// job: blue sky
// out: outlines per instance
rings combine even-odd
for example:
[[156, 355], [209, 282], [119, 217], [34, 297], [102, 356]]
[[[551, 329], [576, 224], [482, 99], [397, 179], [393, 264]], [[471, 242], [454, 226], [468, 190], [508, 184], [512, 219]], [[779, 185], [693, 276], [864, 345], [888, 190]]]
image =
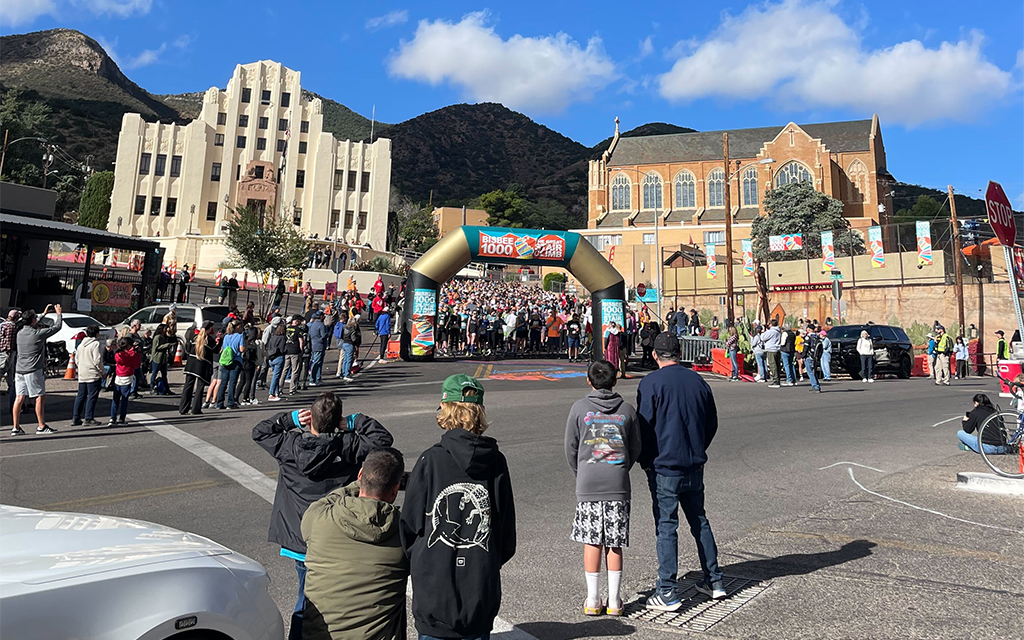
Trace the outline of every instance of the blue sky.
[[986, 2], [984, 10], [966, 10], [962, 1], [776, 1], [751, 4], [583, 2], [432, 2], [417, 6], [408, 3], [298, 2], [221, 2], [182, 0], [5, 0], [0, 3], [0, 32], [6, 34], [58, 27], [76, 28], [102, 42], [130, 78], [153, 93], [175, 93], [224, 86], [236, 64], [271, 58], [301, 72], [304, 86], [368, 116], [375, 104], [378, 120], [395, 123], [456, 102], [498, 101], [588, 146], [610, 135], [616, 115], [625, 130], [653, 120], [704, 130], [863, 118], [880, 115], [889, 168], [897, 179], [981, 197], [988, 179], [1000, 180], [1016, 206], [1024, 206], [1024, 9], [1020, 0]]

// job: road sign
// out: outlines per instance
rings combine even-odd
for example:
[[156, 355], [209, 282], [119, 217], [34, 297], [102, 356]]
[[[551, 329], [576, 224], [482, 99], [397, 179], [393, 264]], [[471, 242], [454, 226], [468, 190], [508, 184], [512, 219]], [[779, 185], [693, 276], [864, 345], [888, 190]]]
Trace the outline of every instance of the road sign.
[[637, 300], [641, 302], [650, 303], [658, 303], [658, 290], [654, 288], [650, 288], [644, 287], [644, 291], [642, 295], [640, 293], [639, 287], [637, 291]]
[[1016, 226], [1011, 205], [1001, 185], [995, 181], [990, 181], [986, 193], [986, 208], [991, 226], [1001, 245], [1011, 247], [1015, 244], [1016, 232]]
[[832, 285], [832, 295], [835, 300], [840, 300], [842, 297], [842, 284], [840, 280], [833, 280]]
[[639, 283], [636, 287], [636, 293], [638, 298], [643, 298], [646, 293], [646, 285], [643, 283]]
[[843, 277], [842, 273], [838, 272], [832, 272], [830, 275], [830, 279], [833, 281], [842, 281]]

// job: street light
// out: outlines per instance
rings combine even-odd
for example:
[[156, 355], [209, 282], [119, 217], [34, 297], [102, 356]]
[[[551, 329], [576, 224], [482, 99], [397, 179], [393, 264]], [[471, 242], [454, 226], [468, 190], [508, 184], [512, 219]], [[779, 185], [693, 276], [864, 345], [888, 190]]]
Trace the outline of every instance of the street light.
[[6, 154], [7, 148], [12, 145], [22, 141], [31, 140], [46, 144], [46, 139], [39, 137], [23, 137], [7, 143], [7, 131], [5, 131], [5, 139], [2, 150], [0, 153], [0, 175], [2, 175], [3, 167]]

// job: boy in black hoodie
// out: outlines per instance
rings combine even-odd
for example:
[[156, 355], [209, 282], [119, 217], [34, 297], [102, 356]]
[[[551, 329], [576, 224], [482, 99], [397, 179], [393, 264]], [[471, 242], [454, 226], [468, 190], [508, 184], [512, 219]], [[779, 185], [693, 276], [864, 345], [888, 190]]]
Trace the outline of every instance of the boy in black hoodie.
[[483, 405], [484, 389], [477, 379], [459, 373], [446, 379], [437, 418], [438, 425], [445, 430], [440, 442], [421, 455], [409, 477], [402, 513], [402, 543], [409, 558], [413, 589], [412, 611], [419, 638], [479, 638], [489, 635], [501, 601], [500, 569], [515, 553], [516, 541], [514, 501], [507, 463], [493, 438], [482, 435], [488, 426]]
[[301, 533], [301, 519], [310, 505], [335, 489], [355, 481], [364, 460], [372, 451], [393, 445], [393, 437], [378, 421], [362, 414], [343, 415], [342, 400], [330, 391], [320, 395], [310, 409], [281, 413], [270, 419], [261, 422], [253, 428], [252, 439], [278, 461], [279, 471], [268, 540], [281, 546], [281, 555], [294, 560], [299, 581], [298, 596], [289, 634], [289, 640], [301, 639], [302, 612], [305, 606], [304, 586], [306, 545]]

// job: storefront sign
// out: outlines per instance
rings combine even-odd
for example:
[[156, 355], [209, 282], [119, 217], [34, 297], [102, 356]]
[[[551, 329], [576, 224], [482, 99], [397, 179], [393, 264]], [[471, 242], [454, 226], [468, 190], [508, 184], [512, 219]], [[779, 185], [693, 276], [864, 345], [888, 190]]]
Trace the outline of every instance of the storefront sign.
[[771, 289], [774, 292], [818, 291], [832, 290], [832, 282], [824, 282], [822, 283], [781, 284], [772, 286]]
[[133, 287], [131, 283], [100, 281], [94, 281], [92, 287], [91, 308], [96, 311], [126, 309], [132, 307], [132, 293]]

